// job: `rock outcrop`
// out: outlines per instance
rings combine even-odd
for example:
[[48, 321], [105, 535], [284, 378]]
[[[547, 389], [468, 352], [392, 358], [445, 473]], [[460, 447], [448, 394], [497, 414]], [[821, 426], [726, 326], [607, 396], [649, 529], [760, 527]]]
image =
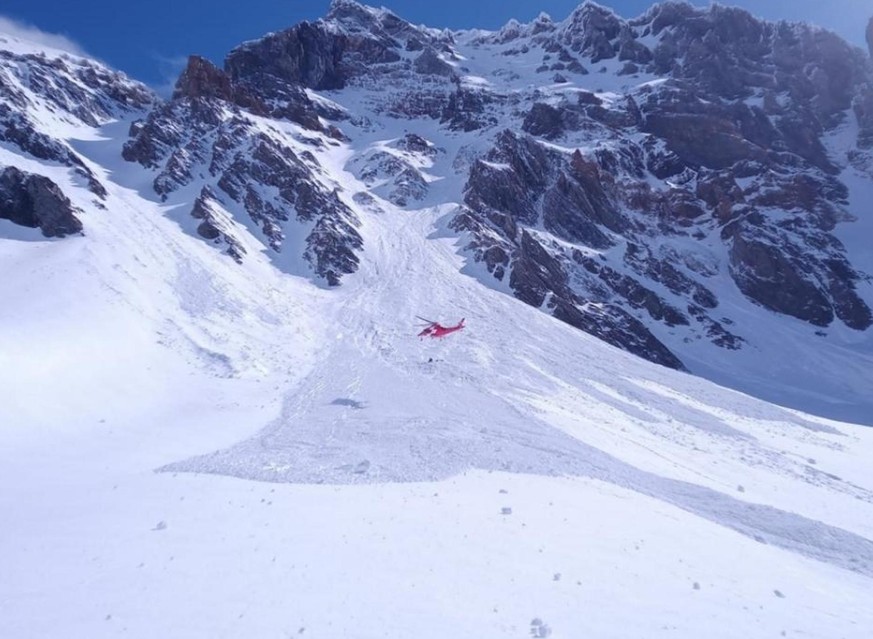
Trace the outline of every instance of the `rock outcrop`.
[[315, 275], [336, 286], [343, 275], [356, 271], [359, 260], [354, 252], [362, 246], [356, 215], [318, 177], [318, 169], [293, 139], [277, 130], [267, 132], [232, 99], [238, 94], [218, 91], [222, 87], [229, 87], [220, 71], [209, 69], [206, 76], [211, 79], [208, 88], [187, 78], [173, 100], [153, 111], [146, 120], [135, 124], [123, 151], [126, 160], [157, 170], [153, 185], [156, 193], [166, 200], [181, 188], [198, 181], [207, 183], [191, 210], [192, 216], [202, 221], [197, 232], [203, 238], [219, 242], [234, 260], [243, 261], [246, 252], [233, 219], [232, 209], [240, 211], [246, 217], [235, 222], [244, 225], [253, 224], [258, 237], [277, 255], [286, 251], [287, 236], [305, 233], [303, 257], [311, 266]]
[[[722, 244], [729, 257], [721, 269], [748, 299], [766, 309], [824, 327], [838, 321], [858, 331], [873, 326], [869, 304], [857, 292], [867, 276], [853, 268], [833, 228], [846, 217], [847, 190], [837, 177], [846, 161], [861, 167], [862, 151], [873, 147], [873, 104], [870, 65], [849, 45], [831, 33], [806, 26], [762, 22], [745, 11], [716, 6], [706, 10], [669, 1], [628, 22], [595, 3], [584, 4], [554, 29], [533, 32], [531, 25], [508, 25], [500, 33], [480, 38], [481, 46], [512, 46], [511, 55], [543, 49], [543, 70], [553, 71], [554, 54], [564, 66], [574, 59], [584, 66], [616, 63], [617, 73], [647, 73], [662, 76], [659, 83], [646, 83], [617, 100], [578, 90], [531, 104], [520, 125], [530, 138], [500, 132], [491, 151], [472, 166], [463, 207], [452, 224], [468, 237], [468, 249], [496, 279], [507, 282], [518, 297], [630, 351], [665, 364], [664, 346], [655, 336], [681, 331], [727, 349], [742, 348], [745, 340], [715, 313], [720, 303], [707, 282], [718, 274], [686, 250], [669, 248], [674, 237]], [[853, 113], [860, 125], [856, 151], [836, 159], [825, 143], [826, 135]], [[580, 319], [596, 308], [600, 324], [616, 323], [609, 334]], [[647, 320], [643, 328], [619, 319], [618, 311]], [[662, 238], [654, 250], [634, 248], [650, 246], [652, 237]]]
[[0, 219], [5, 219], [22, 226], [40, 229], [45, 237], [58, 238], [81, 232], [83, 227], [70, 201], [53, 181], [46, 177], [25, 172], [10, 166], [0, 170]]

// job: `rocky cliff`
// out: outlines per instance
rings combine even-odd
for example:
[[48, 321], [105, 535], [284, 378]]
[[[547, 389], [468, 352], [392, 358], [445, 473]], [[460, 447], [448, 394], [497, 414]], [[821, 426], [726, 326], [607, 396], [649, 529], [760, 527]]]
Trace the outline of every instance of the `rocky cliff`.
[[96, 127], [128, 114], [147, 108], [155, 98], [146, 87], [94, 61], [63, 52], [38, 48], [10, 37], [0, 38], [0, 142], [32, 159], [66, 167], [98, 198], [105, 197], [105, 188], [76, 151], [58, 132], [63, 127], [79, 126]]

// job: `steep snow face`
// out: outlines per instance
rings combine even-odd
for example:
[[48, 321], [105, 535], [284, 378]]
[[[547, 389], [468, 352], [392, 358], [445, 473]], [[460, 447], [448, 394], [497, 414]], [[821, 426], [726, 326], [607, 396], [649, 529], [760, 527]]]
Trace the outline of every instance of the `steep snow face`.
[[[676, 94], [675, 79], [607, 58], [599, 35], [559, 45], [590, 73], [540, 67], [549, 42], [568, 27], [545, 18], [496, 34], [440, 32], [396, 23], [391, 13], [335, 1], [331, 18], [268, 43], [339, 37], [341, 88], [315, 88], [243, 65], [217, 70], [195, 60], [173, 99], [146, 112], [117, 99], [93, 124], [54, 108], [38, 132], [81, 162], [72, 166], [11, 143], [0, 144], [0, 164], [54, 181], [85, 232], [59, 240], [0, 219], [0, 480], [0, 508], [13, 514], [0, 530], [6, 580], [0, 580], [0, 636], [423, 636], [575, 636], [653, 636], [668, 629], [678, 637], [792, 636], [866, 638], [873, 621], [868, 603], [873, 577], [873, 430], [834, 419], [863, 422], [873, 413], [870, 332], [834, 322], [827, 329], [753, 305], [731, 276], [731, 246], [715, 213], [701, 213], [685, 227], [671, 215], [705, 206], [691, 196], [708, 184], [730, 219], [736, 191], [699, 166], [658, 177], [678, 152], [638, 123]], [[792, 208], [767, 207], [767, 227], [842, 242], [838, 255], [860, 273], [873, 265], [865, 242], [868, 151], [858, 144], [863, 120], [851, 110], [820, 136], [831, 168], [797, 161], [797, 174], [833, 186], [805, 218]], [[616, 349], [573, 325], [648, 357], [674, 355], [692, 372], [782, 403], [781, 407]], [[449, 322], [465, 317], [467, 329], [441, 341], [416, 339], [416, 315]], [[613, 17], [590, 4], [573, 15], [612, 43]], [[652, 48], [673, 2], [649, 14], [634, 40]], [[761, 175], [729, 176], [748, 200], [763, 196]], [[871, 301], [868, 281], [846, 274], [861, 300]], [[839, 214], [829, 230], [816, 226], [832, 205]], [[30, 104], [49, 104], [43, 93], [28, 88]], [[365, 64], [369, 51], [400, 59]], [[814, 254], [827, 262], [835, 245], [824, 243]], [[636, 207], [617, 196], [640, 192]], [[261, 55], [265, 42], [244, 45]]]

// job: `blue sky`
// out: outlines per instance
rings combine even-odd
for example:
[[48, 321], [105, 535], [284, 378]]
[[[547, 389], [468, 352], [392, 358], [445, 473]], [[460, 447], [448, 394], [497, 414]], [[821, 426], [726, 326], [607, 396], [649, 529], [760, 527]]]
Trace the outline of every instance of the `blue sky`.
[[[31, 25], [45, 32], [62, 34], [96, 57], [158, 88], [172, 83], [187, 55], [195, 52], [220, 63], [227, 51], [241, 42], [291, 25], [305, 19], [314, 19], [325, 14], [330, 0], [211, 0], [207, 6], [185, 0], [152, 0], [148, 2], [116, 0], [2, 0], [0, 14], [20, 24]], [[467, 27], [497, 28], [513, 16], [526, 22], [543, 11], [561, 20], [577, 5], [579, 0], [542, 0], [535, 2], [524, 0], [372, 0], [370, 4], [385, 6], [412, 22], [438, 27], [462, 28]], [[873, 0], [723, 0], [723, 4], [742, 6], [764, 18], [810, 21], [836, 31], [859, 46], [864, 44], [864, 28], [873, 11]], [[642, 14], [652, 4], [652, 0], [600, 0], [626, 18]], [[706, 6], [709, 0], [694, 0], [694, 4]]]

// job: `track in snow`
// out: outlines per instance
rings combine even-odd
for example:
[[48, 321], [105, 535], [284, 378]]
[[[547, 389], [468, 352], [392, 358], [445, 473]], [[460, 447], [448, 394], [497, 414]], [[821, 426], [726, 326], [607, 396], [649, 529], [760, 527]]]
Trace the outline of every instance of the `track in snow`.
[[[413, 213], [387, 210], [369, 222], [366, 261], [361, 274], [347, 283], [324, 316], [330, 346], [301, 384], [287, 394], [281, 416], [252, 438], [224, 450], [169, 465], [162, 470], [214, 473], [271, 482], [343, 484], [436, 481], [473, 469], [554, 476], [580, 476], [604, 481], [651, 496], [759, 540], [873, 577], [873, 541], [852, 532], [771, 506], [749, 503], [712, 488], [642, 470], [550, 424], [550, 412], [525, 397], [548, 398], [557, 379], [579, 379], [579, 391], [597, 397], [597, 384], [625, 396], [606, 400], [630, 422], [658, 424], [668, 440], [674, 419], [715, 445], [770, 459], [774, 470], [790, 472], [792, 463], [719, 417], [683, 405], [674, 398], [646, 390], [646, 385], [622, 380], [638, 360], [611, 362], [604, 368], [584, 359], [605, 346], [582, 350], [573, 341], [594, 341], [568, 329], [549, 330], [554, 322], [461, 274], [454, 244], [436, 233], [444, 210]], [[449, 312], [448, 321], [467, 316], [469, 330], [442, 340], [416, 340], [410, 321], [417, 314], [441, 316]], [[824, 437], [839, 437], [833, 428], [737, 395], [736, 413], [765, 411], [794, 429]], [[807, 480], [873, 505], [873, 492], [813, 470]], [[577, 421], [585, 427], [598, 420], [598, 414], [580, 414]], [[655, 370], [653, 377], [686, 377], [672, 372]], [[526, 311], [531, 317], [516, 323], [511, 319]]]

